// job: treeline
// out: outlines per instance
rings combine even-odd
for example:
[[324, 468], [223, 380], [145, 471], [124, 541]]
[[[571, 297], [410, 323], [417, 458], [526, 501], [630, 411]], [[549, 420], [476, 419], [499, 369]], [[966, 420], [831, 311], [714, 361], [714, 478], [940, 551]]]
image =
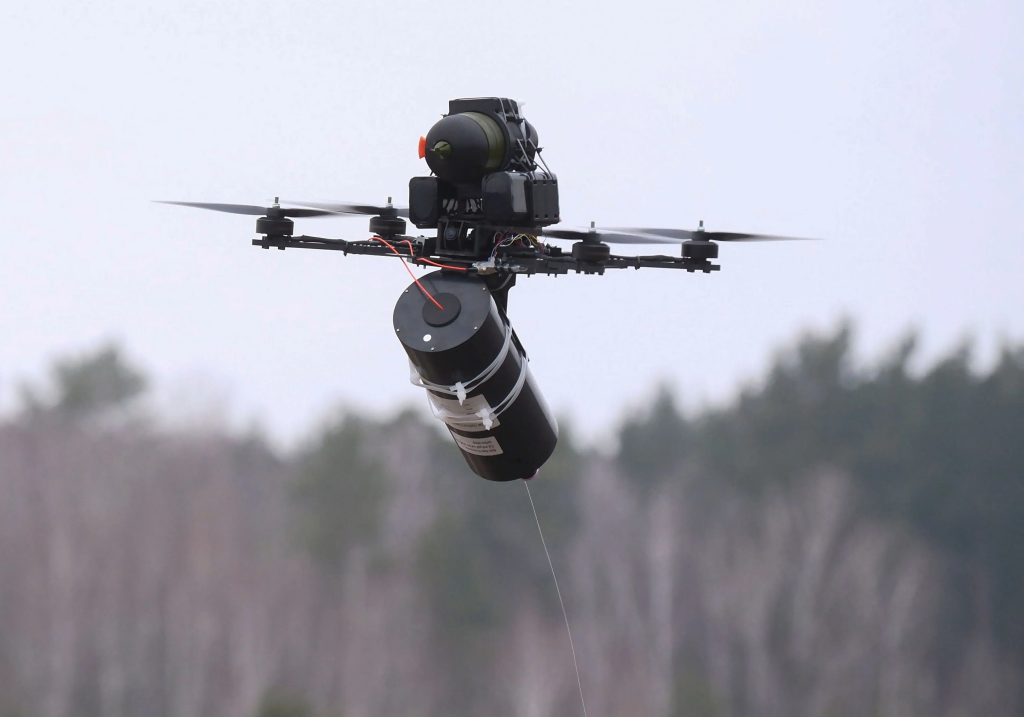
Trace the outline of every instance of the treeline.
[[970, 347], [962, 346], [917, 376], [908, 369], [917, 341], [912, 335], [874, 366], [856, 367], [851, 354], [851, 328], [846, 324], [830, 336], [808, 336], [778, 359], [760, 386], [745, 390], [733, 405], [685, 421], [678, 413], [669, 394], [662, 394], [650, 415], [628, 421], [621, 430], [619, 461], [641, 483], [677, 478], [688, 464], [746, 491], [757, 492], [773, 484], [794, 484], [823, 467], [842, 468], [853, 480], [863, 509], [908, 526], [949, 558], [949, 592], [956, 600], [959, 627], [972, 620], [989, 620], [1004, 646], [1024, 660], [1024, 348], [1005, 347], [988, 373], [972, 371]]
[[[540, 520], [567, 593], [591, 713], [703, 717], [754, 715], [1016, 714], [1024, 673], [1024, 350], [1007, 348], [990, 371], [973, 371], [968, 350], [958, 350], [921, 372], [911, 371], [912, 337], [871, 367], [854, 364], [848, 325], [829, 335], [805, 336], [729, 406], [685, 416], [667, 390], [620, 426], [618, 452], [611, 461], [580, 446], [564, 422], [558, 451], [533, 484]], [[194, 459], [182, 469], [217, 501], [168, 503], [175, 477], [165, 449], [159, 489], [147, 468], [132, 486], [136, 514], [183, 511], [156, 551], [190, 534], [196, 521], [214, 521], [199, 552], [221, 555], [221, 565], [246, 564], [246, 589], [220, 588], [215, 608], [202, 602], [206, 590], [185, 591], [225, 624], [239, 614], [264, 615], [222, 639], [146, 633], [146, 678], [159, 698], [125, 697], [102, 679], [128, 648], [100, 658], [88, 651], [55, 683], [34, 674], [3, 684], [25, 713], [59, 717], [67, 700], [44, 700], [49, 689], [91, 696], [86, 714], [179, 714], [186, 703], [192, 713], [297, 717], [345, 710], [353, 715], [478, 713], [559, 714], [579, 708], [558, 603], [522, 485], [486, 483], [469, 472], [449, 438], [410, 410], [383, 423], [341, 413], [293, 456], [275, 456], [257, 438], [226, 442], [216, 479], [204, 480]], [[125, 462], [113, 455], [90, 467], [97, 440], [132, 446], [153, 440], [134, 406], [147, 382], [113, 346], [55, 364], [49, 387], [24, 388], [24, 410], [0, 435], [14, 462], [0, 453], [0, 485], [28, 487], [33, 479], [51, 480], [32, 453], [80, 445], [83, 459], [67, 459], [60, 471], [109, 471]], [[236, 692], [203, 680], [203, 695], [175, 695], [195, 688], [197, 677], [169, 685], [150, 673], [189, 653], [174, 640], [193, 646]], [[4, 604], [22, 604], [11, 582], [0, 584], [0, 666], [17, 660], [19, 642], [4, 621]], [[238, 668], [245, 679], [221, 666], [239, 640], [260, 643], [260, 667]], [[141, 645], [130, 611], [106, 618], [104, 635], [123, 632], [125, 645]], [[165, 559], [168, 575], [152, 585], [176, 586], [196, 579], [188, 561]], [[22, 575], [14, 567], [14, 531], [0, 545], [0, 577]], [[117, 540], [146, 532], [146, 520], [135, 517]], [[74, 486], [82, 496], [102, 489], [87, 481]], [[212, 541], [218, 530], [249, 537]]]
[[[909, 369], [917, 342], [912, 334], [873, 366], [857, 366], [852, 357], [852, 328], [845, 324], [829, 336], [809, 335], [780, 355], [759, 385], [745, 389], [733, 404], [686, 419], [669, 391], [661, 390], [648, 411], [626, 420], [620, 428], [617, 460], [629, 482], [644, 494], [661, 484], [697, 475], [755, 494], [779, 485], [792, 486], [824, 469], [841, 469], [854, 481], [862, 510], [907, 526], [948, 558], [952, 627], [971, 629], [975, 620], [988, 621], [1004, 646], [1024, 661], [1024, 348], [1003, 347], [994, 366], [986, 374], [972, 370], [970, 349], [964, 345], [917, 375]], [[504, 525], [489, 484], [472, 480], [454, 449], [443, 439], [431, 448], [430, 461], [450, 472], [467, 472], [466, 494], [457, 515], [446, 515], [426, 538], [424, 562], [440, 612], [460, 623], [486, 622], [489, 608], [507, 581], [545, 580], [546, 565], [517, 565], [518, 547], [531, 537]], [[338, 556], [351, 541], [347, 532], [377, 513], [382, 496], [379, 468], [366, 463], [357, 450], [365, 431], [389, 431], [388, 425], [370, 425], [350, 417], [324, 435], [316, 449], [303, 461], [296, 496], [316, 529], [308, 536], [314, 554]], [[544, 482], [553, 487], [544, 504], [547, 532], [556, 545], [574, 534], [579, 484], [586, 459], [564, 428], [558, 452], [543, 471]]]

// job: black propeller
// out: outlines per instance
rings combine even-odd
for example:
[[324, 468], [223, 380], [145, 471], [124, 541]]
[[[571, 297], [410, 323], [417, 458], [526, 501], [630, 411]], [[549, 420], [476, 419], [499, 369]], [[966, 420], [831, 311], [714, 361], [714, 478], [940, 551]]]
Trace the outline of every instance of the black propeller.
[[677, 242], [690, 241], [760, 242], [773, 241], [811, 241], [815, 239], [776, 235], [728, 232], [713, 232], [705, 231], [702, 220], [697, 230], [691, 230], [667, 228], [614, 228], [612, 231], [630, 234], [649, 235]]
[[235, 214], [257, 216], [265, 216], [273, 219], [294, 217], [299, 218], [323, 216], [329, 216], [335, 212], [319, 209], [291, 208], [283, 208], [277, 203], [270, 207], [262, 207], [255, 205], [170, 201], [157, 201], [157, 203], [192, 207]]
[[713, 232], [705, 231], [701, 220], [698, 230], [691, 230], [667, 228], [620, 227], [598, 230], [592, 225], [591, 230], [544, 229], [541, 233], [545, 236], [553, 238], [590, 242], [598, 242], [622, 244], [679, 244], [689, 241], [742, 242], [783, 241], [800, 241], [813, 239], [774, 235], [726, 232]]
[[[335, 213], [327, 210], [308, 208], [284, 208], [280, 206], [279, 199], [275, 197], [275, 203], [270, 207], [261, 207], [254, 205], [166, 201], [161, 201], [157, 203], [192, 207], [229, 213], [260, 217], [256, 220], [256, 232], [265, 236], [281, 238], [292, 237], [294, 230], [294, 223], [291, 218], [295, 217], [299, 218], [329, 216]], [[279, 248], [284, 249], [283, 244]]]
[[312, 207], [332, 214], [404, 217], [409, 217], [409, 210], [404, 207], [396, 207], [391, 204], [390, 196], [388, 204], [384, 206], [338, 202], [314, 202], [287, 200], [287, 203], [307, 207]]
[[637, 230], [627, 229], [598, 230], [592, 226], [590, 230], [581, 230], [546, 228], [541, 229], [539, 233], [546, 237], [590, 243], [647, 244], [679, 244], [677, 240], [667, 237], [641, 233]]

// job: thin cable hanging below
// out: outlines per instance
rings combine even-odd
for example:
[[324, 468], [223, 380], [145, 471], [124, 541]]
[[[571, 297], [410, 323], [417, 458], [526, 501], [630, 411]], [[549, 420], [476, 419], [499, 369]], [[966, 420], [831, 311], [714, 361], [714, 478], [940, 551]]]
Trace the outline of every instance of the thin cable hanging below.
[[531, 493], [528, 482], [524, 479], [523, 483], [526, 489], [541, 539], [545, 554], [550, 567], [557, 594], [565, 622], [574, 664], [578, 685], [582, 708], [584, 717], [587, 717], [587, 714], [583, 692], [582, 683], [567, 614], [563, 599], [558, 585], [557, 578], [551, 557], [546, 544], [536, 508]]

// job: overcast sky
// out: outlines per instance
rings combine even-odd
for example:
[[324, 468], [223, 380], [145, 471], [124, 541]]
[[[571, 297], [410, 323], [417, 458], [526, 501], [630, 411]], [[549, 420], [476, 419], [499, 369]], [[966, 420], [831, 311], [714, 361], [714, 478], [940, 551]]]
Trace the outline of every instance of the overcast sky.
[[[341, 402], [382, 413], [426, 400], [409, 383], [405, 356], [391, 329], [391, 308], [409, 280], [399, 263], [309, 251], [265, 252], [252, 247], [253, 219], [153, 204], [152, 199], [265, 203], [276, 195], [316, 200], [405, 201], [409, 176], [427, 173], [416, 144], [455, 96], [507, 96], [522, 100], [560, 183], [565, 224], [676, 226], [825, 237], [827, 242], [722, 246], [720, 273], [708, 276], [658, 270], [522, 280], [510, 296], [510, 316], [531, 356], [534, 373], [551, 405], [593, 441], [609, 431], [624, 407], [640, 407], [658, 381], [668, 381], [691, 408], [729, 398], [741, 383], [758, 377], [774, 351], [804, 329], [828, 329], [844, 314], [857, 320], [860, 354], [875, 358], [911, 326], [922, 330], [924, 359], [946, 352], [966, 335], [977, 336], [983, 361], [1002, 340], [1024, 341], [1024, 2], [869, 1], [845, 4], [796, 2], [391, 2], [107, 2], [5, 5], [0, 112], [0, 194], [4, 203], [0, 282], [0, 406], [13, 406], [17, 380], [39, 377], [51, 357], [117, 338], [178, 405], [206, 393], [224, 397], [237, 421], [257, 417], [283, 442], [299, 437]], [[367, 237], [364, 219], [306, 219], [298, 231], [347, 238]]]

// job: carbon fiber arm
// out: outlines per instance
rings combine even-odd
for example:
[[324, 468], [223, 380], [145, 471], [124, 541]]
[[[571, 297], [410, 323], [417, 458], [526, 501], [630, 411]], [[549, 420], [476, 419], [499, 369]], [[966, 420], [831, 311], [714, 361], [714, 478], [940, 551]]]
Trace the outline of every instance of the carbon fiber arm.
[[339, 251], [349, 254], [396, 257], [395, 250], [402, 258], [413, 259], [418, 265], [429, 265], [435, 262], [465, 270], [470, 273], [485, 275], [490, 274], [555, 275], [571, 273], [602, 274], [608, 269], [664, 268], [707, 273], [720, 270], [720, 266], [704, 260], [662, 255], [636, 256], [611, 255], [596, 261], [581, 260], [563, 252], [560, 248], [545, 245], [543, 254], [539, 250], [512, 252], [500, 255], [494, 259], [482, 262], [474, 257], [434, 256], [429, 251], [432, 240], [421, 237], [400, 236], [389, 241], [394, 250], [379, 240], [352, 241], [308, 236], [266, 236], [252, 241], [252, 245], [268, 249], [300, 248]]

